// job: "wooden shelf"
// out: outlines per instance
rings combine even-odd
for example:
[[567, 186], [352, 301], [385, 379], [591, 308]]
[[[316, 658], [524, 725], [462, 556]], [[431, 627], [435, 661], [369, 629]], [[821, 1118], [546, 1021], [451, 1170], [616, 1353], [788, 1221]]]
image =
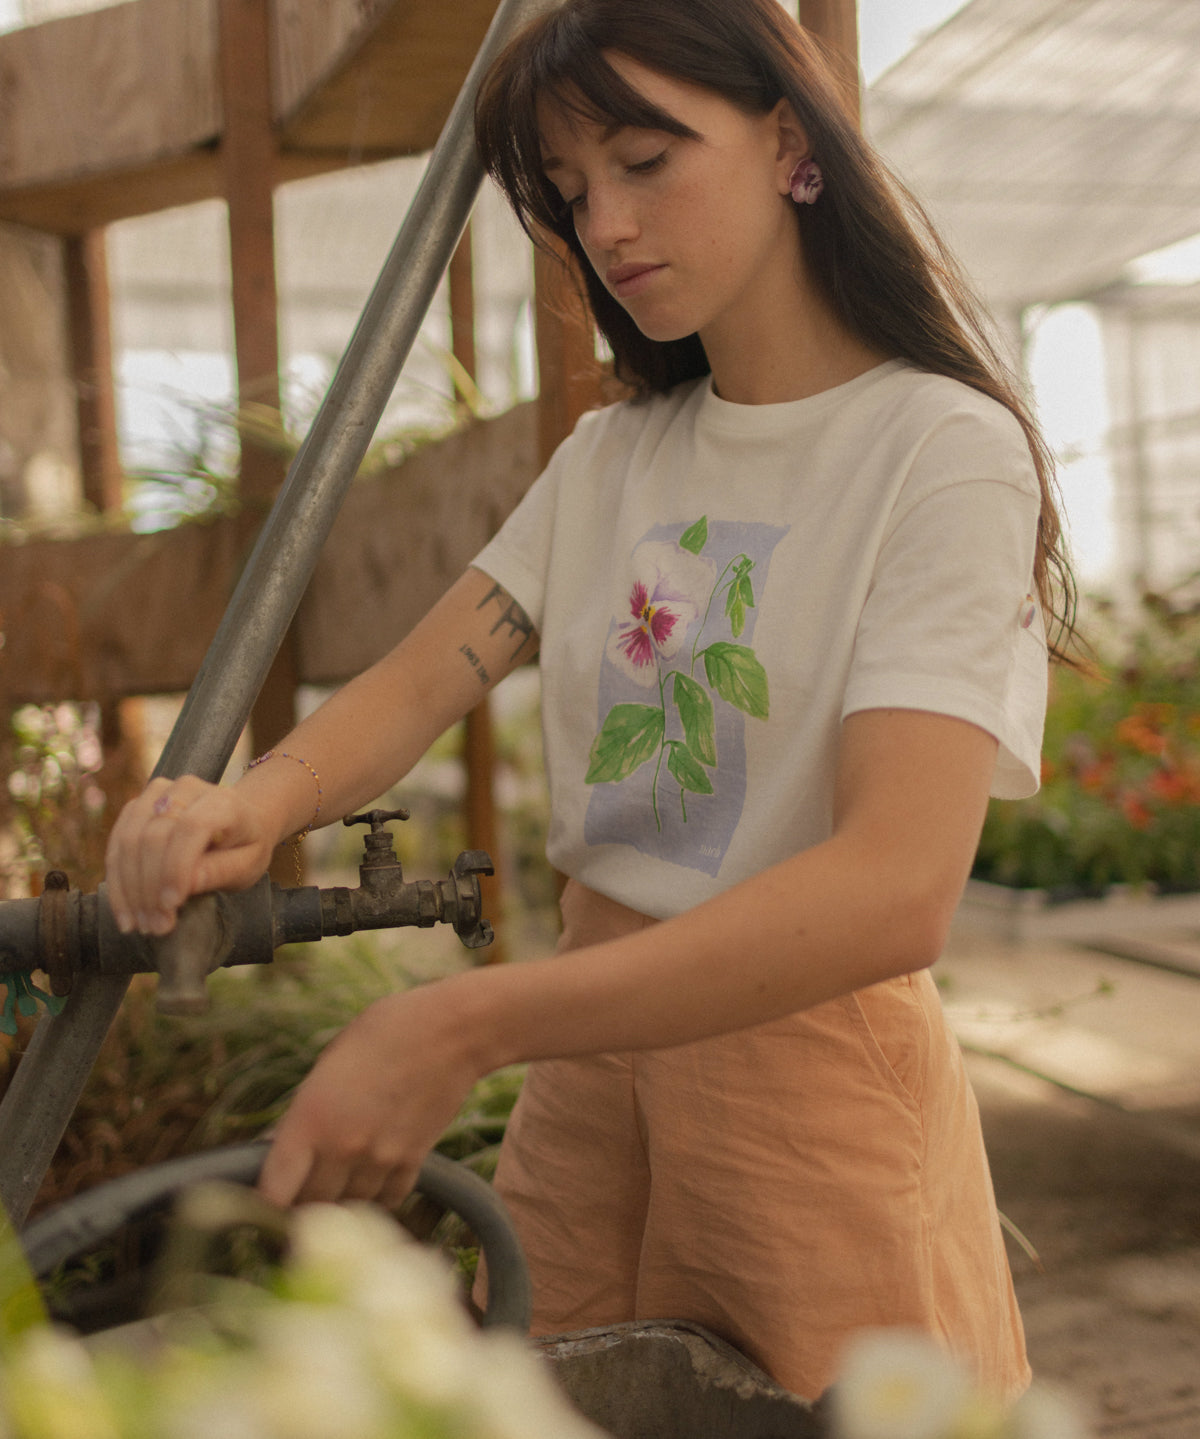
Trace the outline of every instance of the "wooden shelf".
[[[216, 0], [130, 0], [123, 4], [0, 35], [0, 71], [5, 77], [5, 130], [0, 142], [0, 219], [60, 234], [80, 234], [118, 220], [207, 199], [223, 193], [218, 155], [223, 128], [218, 77], [218, 25]], [[449, 13], [441, 0], [271, 0], [272, 96], [279, 156], [277, 179], [285, 181], [344, 166], [432, 149], [494, 13], [496, 0], [457, 0]]]

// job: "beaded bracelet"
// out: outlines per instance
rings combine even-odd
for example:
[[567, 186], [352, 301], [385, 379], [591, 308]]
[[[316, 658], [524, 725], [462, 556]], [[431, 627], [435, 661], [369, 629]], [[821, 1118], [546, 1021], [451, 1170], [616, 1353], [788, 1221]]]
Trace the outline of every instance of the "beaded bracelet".
[[316, 770], [308, 761], [297, 755], [288, 752], [271, 749], [265, 752], [250, 762], [246, 767], [246, 772], [274, 757], [292, 759], [304, 766], [313, 777], [317, 788], [317, 800], [316, 807], [308, 824], [290, 838], [293, 847], [297, 885], [303, 885], [303, 874], [300, 847], [302, 841], [313, 829], [321, 812], [323, 796], [323, 790], [320, 778]]

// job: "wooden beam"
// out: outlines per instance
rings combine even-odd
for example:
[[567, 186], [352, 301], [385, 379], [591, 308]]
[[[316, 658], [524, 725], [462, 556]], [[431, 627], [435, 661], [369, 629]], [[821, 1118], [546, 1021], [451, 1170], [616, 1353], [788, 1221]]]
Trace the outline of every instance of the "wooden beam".
[[[228, 212], [235, 350], [239, 407], [262, 406], [278, 415], [280, 407], [278, 323], [273, 198], [278, 151], [272, 128], [269, 65], [268, 0], [219, 0], [221, 89], [224, 108], [224, 127], [221, 148], [223, 183]], [[241, 489], [250, 499], [271, 499], [282, 480], [283, 466], [275, 451], [242, 437]]]
[[[222, 170], [228, 213], [233, 314], [241, 454], [239, 488], [247, 500], [270, 503], [284, 480], [285, 468], [278, 450], [256, 439], [244, 422], [252, 411], [269, 427], [280, 424], [278, 317], [273, 200], [279, 149], [274, 135], [270, 71], [270, 0], [218, 0], [220, 85], [223, 109]], [[288, 632], [271, 666], [250, 716], [251, 748], [259, 754], [269, 750], [295, 726], [298, 673], [293, 632]], [[299, 860], [280, 850], [272, 865], [272, 876], [280, 883], [294, 883]]]
[[118, 450], [107, 264], [104, 231], [91, 231], [84, 235], [68, 237], [64, 242], [64, 266], [72, 372], [76, 395], [83, 494], [85, 502], [101, 513], [120, 510], [122, 502], [122, 474]]
[[[463, 755], [466, 773], [465, 816], [468, 847], [485, 850], [492, 858], [495, 869], [493, 876], [480, 878], [485, 914], [493, 921], [502, 907], [503, 877], [498, 848], [499, 831], [494, 798], [494, 735], [489, 700], [487, 696], [465, 716]], [[475, 302], [472, 255], [472, 229], [468, 222], [448, 268], [448, 280], [452, 343], [452, 352], [472, 381], [476, 378]], [[502, 962], [506, 957], [503, 940], [499, 935], [483, 957], [490, 963]]]
[[575, 284], [571, 272], [558, 259], [539, 248], [535, 251], [535, 296], [536, 338], [539, 375], [539, 444], [542, 463], [546, 463], [559, 443], [569, 435], [581, 414], [602, 403], [603, 368], [596, 358], [593, 326], [584, 301]]
[[860, 117], [859, 52], [856, 0], [799, 0], [799, 19], [801, 24], [820, 40], [842, 88], [847, 109], [858, 124]]
[[496, 0], [362, 0], [273, 0], [276, 115], [284, 148], [314, 154], [353, 155], [360, 160], [432, 149], [495, 12]]

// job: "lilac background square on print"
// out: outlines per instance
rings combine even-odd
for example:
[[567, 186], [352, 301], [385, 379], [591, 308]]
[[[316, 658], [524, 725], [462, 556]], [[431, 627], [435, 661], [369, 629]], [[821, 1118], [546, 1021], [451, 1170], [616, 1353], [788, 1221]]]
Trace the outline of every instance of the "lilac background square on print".
[[[658, 813], [662, 828], [657, 827], [652, 801], [656, 760], [652, 759], [623, 781], [593, 785], [584, 823], [584, 840], [590, 845], [622, 843], [646, 854], [716, 877], [743, 811], [746, 788], [745, 724], [755, 721], [713, 693], [717, 764], [709, 773], [714, 786], [714, 795], [685, 794], [687, 821], [683, 820], [679, 787], [663, 756], [657, 783]], [[755, 624], [763, 599], [771, 556], [787, 528], [767, 524], [709, 520], [703, 556], [714, 561], [719, 576], [731, 560], [744, 553], [756, 563], [751, 575], [756, 608], [747, 610], [743, 632], [734, 642], [722, 595], [713, 605], [704, 632], [704, 645], [721, 639], [753, 648]], [[657, 685], [647, 689], [637, 684], [601, 654], [596, 730], [615, 703], [654, 704], [658, 698]], [[703, 614], [693, 621], [678, 652], [666, 662], [665, 671], [688, 670], [691, 649], [703, 621]], [[641, 540], [678, 543], [688, 524], [655, 525]], [[666, 739], [683, 738], [678, 712], [670, 696], [668, 680]], [[623, 614], [611, 618], [609, 636], [628, 616]], [[708, 688], [701, 661], [694, 674]]]

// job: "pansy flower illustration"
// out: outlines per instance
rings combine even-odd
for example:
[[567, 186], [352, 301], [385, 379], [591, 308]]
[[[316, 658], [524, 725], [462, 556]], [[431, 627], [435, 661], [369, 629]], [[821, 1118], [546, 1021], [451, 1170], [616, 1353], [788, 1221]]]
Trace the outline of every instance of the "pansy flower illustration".
[[686, 795], [713, 795], [718, 759], [715, 701], [724, 702], [752, 717], [765, 720], [769, 712], [768, 678], [752, 647], [739, 643], [756, 602], [751, 575], [756, 561], [740, 552], [721, 568], [703, 552], [709, 541], [706, 515], [684, 529], [677, 544], [645, 539], [632, 551], [629, 582], [606, 644], [606, 660], [642, 688], [656, 692], [646, 702], [623, 700], [610, 707], [591, 746], [585, 784], [621, 783], [646, 763], [654, 762], [649, 795], [658, 831], [663, 830], [657, 795], [663, 768], [678, 782], [681, 819], [687, 821]]
[[686, 552], [672, 542], [644, 541], [635, 548], [632, 558], [632, 578], [627, 601], [627, 618], [620, 622], [610, 636], [606, 649], [607, 658], [630, 678], [645, 688], [658, 683], [660, 661], [671, 658], [679, 649], [691, 624], [703, 611], [711, 595], [716, 577], [716, 567], [712, 560]]

